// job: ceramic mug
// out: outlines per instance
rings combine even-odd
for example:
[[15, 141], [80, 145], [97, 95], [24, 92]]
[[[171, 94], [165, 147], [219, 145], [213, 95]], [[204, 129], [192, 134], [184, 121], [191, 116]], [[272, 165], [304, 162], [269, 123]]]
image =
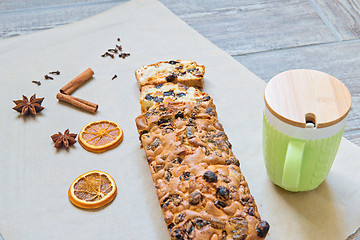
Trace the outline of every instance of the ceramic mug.
[[265, 105], [263, 120], [263, 150], [265, 163], [268, 176], [275, 184], [289, 191], [306, 191], [315, 189], [324, 181], [328, 174], [332, 165], [339, 147], [345, 126], [345, 118], [339, 122], [331, 126], [323, 128], [317, 128], [308, 123], [306, 128], [293, 126], [282, 121], [272, 114]]

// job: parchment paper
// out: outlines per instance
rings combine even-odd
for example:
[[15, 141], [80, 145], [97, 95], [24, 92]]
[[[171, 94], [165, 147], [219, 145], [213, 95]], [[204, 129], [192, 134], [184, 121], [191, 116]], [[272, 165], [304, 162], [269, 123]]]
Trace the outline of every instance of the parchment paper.
[[[261, 216], [271, 224], [269, 239], [344, 239], [360, 226], [360, 177], [360, 148], [343, 139], [335, 162], [328, 178], [317, 190], [304, 193], [291, 193], [274, 186], [267, 177], [263, 161], [261, 138], [264, 82], [188, 26], [157, 1], [133, 0], [104, 13], [80, 22], [33, 34], [0, 41], [1, 120], [0, 131], [1, 158], [0, 163], [0, 232], [6, 240], [17, 239], [170, 239], [164, 222], [143, 150], [139, 148], [139, 142], [134, 120], [140, 113], [139, 94], [134, 72], [139, 66], [163, 60], [180, 59], [191, 59], [206, 66], [205, 89], [214, 99], [220, 120], [231, 141], [235, 155], [240, 159], [242, 170], [258, 205]], [[116, 149], [100, 154], [89, 153], [77, 143], [68, 151], [55, 149], [50, 138], [51, 134], [68, 129], [77, 134], [85, 124], [102, 118], [118, 122], [124, 130], [124, 141]], [[73, 180], [83, 173], [95, 169], [102, 170], [112, 175], [118, 186], [118, 195], [112, 204], [100, 210], [88, 211], [74, 207], [68, 200], [67, 191]], [[62, 86], [89, 66], [95, 71], [94, 77], [72, 95], [100, 104], [99, 111], [93, 115], [57, 101], [55, 95]], [[11, 109], [14, 105], [11, 100], [21, 99], [22, 94], [29, 96], [34, 93], [45, 98], [43, 105], [45, 109], [35, 118], [24, 118]], [[124, 52], [130, 52], [131, 56], [125, 59], [100, 58], [107, 49], [115, 46], [117, 37], [120, 37]], [[60, 70], [61, 74], [52, 80], [44, 80], [43, 76], [50, 71]], [[32, 80], [41, 80], [42, 86], [31, 83]], [[115, 73], [119, 78], [111, 80]]]

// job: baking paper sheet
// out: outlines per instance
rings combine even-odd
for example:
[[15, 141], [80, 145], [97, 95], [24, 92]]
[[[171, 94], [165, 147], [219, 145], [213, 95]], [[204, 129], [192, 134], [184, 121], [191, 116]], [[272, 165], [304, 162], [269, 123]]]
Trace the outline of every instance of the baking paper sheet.
[[[139, 141], [134, 119], [140, 114], [139, 93], [134, 73], [139, 66], [163, 60], [180, 59], [191, 59], [206, 66], [205, 85], [204, 90], [212, 96], [217, 107], [219, 118], [233, 145], [233, 151], [240, 160], [242, 170], [258, 205], [261, 217], [269, 222], [271, 227], [268, 239], [344, 239], [360, 226], [360, 176], [360, 148], [343, 139], [332, 169], [326, 181], [316, 190], [303, 193], [291, 193], [274, 186], [268, 178], [264, 167], [261, 142], [264, 82], [228, 55], [188, 26], [157, 1], [133, 0], [94, 17], [72, 24], [28, 35], [0, 41], [0, 73], [1, 89], [0, 146], [1, 150], [0, 171], [0, 231], [5, 239], [142, 239], [165, 240], [170, 238], [164, 222], [143, 150], [139, 148]], [[104, 119], [117, 122], [124, 129], [124, 140], [118, 148], [99, 154], [89, 153], [77, 143], [68, 151], [55, 149], [50, 138], [52, 134], [69, 129], [77, 134], [86, 123]], [[69, 201], [67, 195], [68, 188], [74, 179], [83, 173], [95, 169], [107, 172], [115, 178], [118, 188], [118, 194], [114, 202], [101, 210], [87, 211], [73, 206]], [[76, 91], [72, 95], [100, 104], [97, 114], [91, 114], [77, 109], [65, 103], [59, 103], [55, 97], [60, 88], [89, 66], [95, 71], [94, 77]], [[33, 93], [45, 98], [43, 105], [45, 109], [35, 118], [24, 118], [11, 109], [14, 105], [11, 100], [21, 99], [22, 94], [30, 97]], [[100, 57], [107, 49], [115, 47], [119, 36], [125, 53], [130, 52], [131, 56], [125, 59]], [[62, 74], [51, 80], [44, 80], [43, 75], [59, 69]], [[41, 80], [41, 87], [30, 82], [34, 80]], [[111, 80], [115, 73], [119, 78]]]

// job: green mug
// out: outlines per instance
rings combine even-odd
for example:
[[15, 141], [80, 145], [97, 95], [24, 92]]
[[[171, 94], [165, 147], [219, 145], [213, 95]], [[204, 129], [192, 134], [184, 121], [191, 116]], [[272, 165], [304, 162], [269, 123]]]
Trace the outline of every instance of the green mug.
[[325, 179], [329, 173], [339, 147], [345, 126], [345, 119], [331, 126], [324, 128], [316, 128], [311, 124], [305, 128], [293, 126], [282, 121], [275, 116], [265, 107], [263, 119], [263, 150], [266, 169], [269, 177], [273, 183], [289, 191], [295, 192], [312, 190], [318, 187]]

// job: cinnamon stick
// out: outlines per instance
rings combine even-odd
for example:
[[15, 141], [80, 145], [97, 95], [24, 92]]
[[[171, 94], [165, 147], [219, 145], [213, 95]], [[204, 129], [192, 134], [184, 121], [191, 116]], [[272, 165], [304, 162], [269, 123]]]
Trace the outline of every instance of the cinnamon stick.
[[60, 89], [60, 92], [64, 94], [70, 94], [73, 92], [91, 77], [94, 73], [92, 69], [90, 68], [87, 69], [72, 80]]
[[61, 93], [59, 93], [55, 96], [58, 100], [66, 102], [72, 105], [89, 112], [91, 113], [95, 113], [96, 112], [98, 108], [98, 104], [93, 103], [79, 98], [73, 97], [73, 96]]

